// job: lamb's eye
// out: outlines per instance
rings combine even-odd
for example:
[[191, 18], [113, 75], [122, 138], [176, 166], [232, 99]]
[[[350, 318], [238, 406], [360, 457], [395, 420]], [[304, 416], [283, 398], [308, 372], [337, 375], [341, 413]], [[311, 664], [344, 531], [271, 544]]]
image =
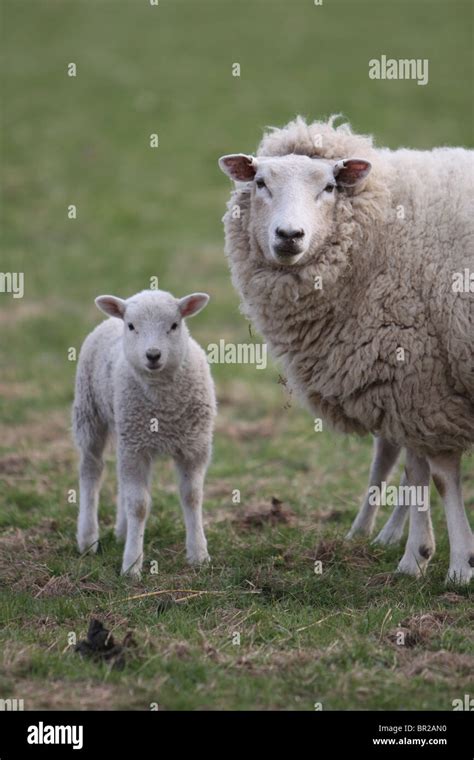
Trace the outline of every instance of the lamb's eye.
[[178, 326], [178, 322], [177, 324], [176, 322], [171, 325], [171, 330], [176, 330]]
[[128, 323], [128, 326], [129, 330], [133, 331], [135, 328], [133, 324], [132, 323]]
[[266, 187], [266, 185], [263, 179], [260, 178], [256, 180], [256, 184], [258, 188], [262, 189], [262, 188]]
[[334, 189], [334, 184], [328, 184], [324, 189], [325, 192], [332, 193]]

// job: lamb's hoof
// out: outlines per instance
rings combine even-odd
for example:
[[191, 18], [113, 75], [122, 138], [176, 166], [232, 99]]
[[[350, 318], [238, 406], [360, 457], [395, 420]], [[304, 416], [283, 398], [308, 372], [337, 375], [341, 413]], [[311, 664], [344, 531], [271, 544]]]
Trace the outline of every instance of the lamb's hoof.
[[95, 536], [90, 536], [78, 537], [77, 541], [78, 549], [81, 555], [88, 553], [93, 554], [97, 553], [99, 546], [99, 538], [96, 534]]
[[205, 566], [209, 564], [211, 560], [210, 556], [207, 552], [203, 552], [194, 554], [187, 554], [187, 561], [190, 566], [197, 567]]
[[121, 571], [121, 575], [134, 580], [140, 580], [141, 576], [141, 568], [135, 564], [130, 566], [123, 565]]
[[468, 585], [472, 577], [473, 570], [469, 563], [459, 563], [455, 565], [450, 565], [446, 579], [446, 584], [453, 584], [459, 586]]

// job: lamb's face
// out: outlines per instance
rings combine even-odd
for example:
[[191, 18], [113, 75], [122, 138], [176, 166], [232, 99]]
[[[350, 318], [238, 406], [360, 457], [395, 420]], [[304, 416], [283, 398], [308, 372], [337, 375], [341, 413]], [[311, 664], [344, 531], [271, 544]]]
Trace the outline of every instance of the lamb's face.
[[370, 163], [362, 159], [345, 159], [337, 162], [295, 154], [275, 157], [254, 157], [241, 154], [231, 154], [220, 159], [219, 164], [222, 170], [236, 181], [251, 182], [251, 226], [261, 251], [268, 261], [280, 265], [291, 266], [303, 259], [317, 255], [318, 250], [329, 238], [334, 226], [334, 212], [338, 190], [358, 184], [370, 172]]
[[166, 297], [160, 291], [150, 291], [131, 298], [127, 301], [123, 317], [124, 325], [123, 345], [126, 358], [138, 373], [148, 375], [155, 375], [167, 369], [173, 371], [178, 367], [182, 360], [184, 331], [182, 319], [176, 299]]
[[138, 374], [150, 380], [164, 372], [173, 374], [180, 366], [186, 354], [189, 334], [183, 318], [197, 314], [207, 303], [210, 297], [202, 293], [195, 293], [178, 300], [165, 291], [151, 290], [139, 293], [127, 300], [120, 299], [113, 296], [102, 296], [96, 299], [97, 306], [108, 315], [118, 317], [124, 320], [123, 347], [126, 359]]

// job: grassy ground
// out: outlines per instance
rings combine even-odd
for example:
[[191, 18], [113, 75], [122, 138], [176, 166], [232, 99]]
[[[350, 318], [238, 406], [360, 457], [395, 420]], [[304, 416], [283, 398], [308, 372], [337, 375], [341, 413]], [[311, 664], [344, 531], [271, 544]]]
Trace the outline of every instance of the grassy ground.
[[[443, 587], [449, 551], [440, 504], [433, 496], [439, 551], [422, 581], [391, 576], [402, 549], [381, 550], [361, 541], [349, 547], [342, 540], [364, 491], [371, 442], [313, 432], [313, 422], [288, 398], [274, 366], [262, 372], [251, 366], [215, 366], [220, 412], [206, 502], [207, 533], [213, 562], [208, 570], [190, 571], [184, 563], [184, 535], [170, 463], [158, 464], [153, 492], [154, 506], [146, 534], [146, 565], [158, 558], [158, 575], [146, 572], [140, 584], [119, 578], [121, 548], [113, 541], [114, 476], [111, 456], [101, 504], [102, 553], [79, 559], [74, 544], [76, 506], [68, 502], [68, 490], [76, 488], [76, 456], [70, 441], [69, 416], [75, 366], [67, 357], [100, 318], [92, 299], [103, 291], [128, 296], [158, 275], [162, 286], [181, 295], [192, 290], [209, 290], [213, 303], [191, 326], [203, 346], [222, 338], [242, 343], [251, 339], [230, 283], [223, 254], [220, 222], [229, 185], [215, 165], [223, 152], [253, 150], [265, 124], [282, 124], [299, 111], [313, 118], [342, 110], [358, 130], [374, 132], [382, 145], [468, 144], [473, 127], [465, 90], [472, 77], [469, 43], [473, 25], [468, 2], [326, 2], [318, 8], [311, 2], [160, 0], [158, 8], [140, 0], [2, 1], [4, 124], [2, 151], [2, 271], [25, 272], [25, 298], [0, 293], [1, 382], [0, 515], [1, 652], [0, 698], [24, 698], [26, 708], [148, 708], [154, 702], [162, 709], [313, 709], [317, 701], [326, 709], [451, 709], [451, 701], [472, 690], [473, 644], [471, 595]], [[96, 615], [120, 638], [131, 629], [137, 642], [122, 671], [82, 659], [72, 650]], [[372, 82], [367, 77], [368, 59], [381, 56], [429, 58], [431, 83]], [[474, 506], [472, 460], [465, 465], [466, 502]], [[285, 508], [271, 518], [271, 497], [281, 499]], [[77, 78], [66, 77], [67, 63], [77, 63]], [[159, 133], [159, 149], [149, 148], [149, 134]], [[397, 646], [395, 632], [402, 626], [406, 646]], [[77, 220], [67, 219], [68, 205], [77, 204]], [[241, 63], [241, 78], [230, 75], [234, 62]], [[314, 574], [315, 558], [323, 561], [323, 574]], [[241, 504], [232, 503], [233, 490], [240, 489]], [[130, 599], [155, 590], [163, 593]]]

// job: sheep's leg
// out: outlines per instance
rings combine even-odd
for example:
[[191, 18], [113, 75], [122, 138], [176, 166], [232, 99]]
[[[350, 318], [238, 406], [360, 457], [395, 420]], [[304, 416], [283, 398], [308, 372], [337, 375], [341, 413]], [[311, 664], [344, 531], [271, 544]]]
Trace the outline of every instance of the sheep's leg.
[[107, 428], [95, 429], [84, 441], [85, 435], [81, 436], [83, 440], [78, 443], [81, 455], [79, 473], [80, 499], [77, 529], [77, 543], [80, 553], [97, 551], [99, 539], [98, 510], [100, 487], [104, 464], [103, 459], [103, 454], [107, 438]]
[[371, 503], [370, 494], [370, 489], [374, 487], [381, 488], [382, 482], [387, 480], [391, 471], [397, 460], [400, 452], [400, 447], [392, 444], [380, 437], [374, 437], [374, 454], [370, 470], [369, 485], [369, 489], [366, 495], [364, 502], [357, 515], [347, 536], [350, 539], [359, 534], [364, 535], [370, 535], [373, 529], [378, 508], [376, 504]]
[[[387, 546], [397, 544], [402, 540], [405, 523], [409, 513], [409, 506], [403, 503], [397, 503], [392, 512], [390, 517], [372, 543]], [[403, 489], [407, 486], [406, 470], [404, 470], [400, 483], [400, 488]]]
[[210, 558], [207, 549], [207, 543], [203, 527], [202, 514], [203, 489], [207, 466], [206, 464], [192, 462], [176, 459], [175, 463], [177, 472], [180, 496], [186, 531], [186, 553], [189, 564], [198, 565], [209, 562]]
[[126, 513], [126, 539], [122, 565], [122, 574], [139, 577], [141, 572], [143, 561], [143, 547], [145, 528], [151, 504], [150, 490], [151, 458], [144, 455], [135, 455], [128, 451], [120, 450], [118, 458], [119, 492], [122, 508]]
[[461, 453], [447, 453], [428, 458], [433, 480], [438, 491], [443, 500], [445, 511], [450, 544], [450, 563], [446, 581], [458, 584], [468, 584], [472, 576], [474, 564], [474, 546], [473, 535], [467, 518], [463, 501], [461, 481]]
[[407, 450], [405, 473], [405, 498], [408, 502], [410, 511], [410, 522], [408, 538], [404, 554], [398, 565], [397, 572], [418, 577], [426, 568], [435, 551], [435, 542], [430, 513], [429, 496], [430, 470], [426, 458], [417, 456], [414, 452]]

